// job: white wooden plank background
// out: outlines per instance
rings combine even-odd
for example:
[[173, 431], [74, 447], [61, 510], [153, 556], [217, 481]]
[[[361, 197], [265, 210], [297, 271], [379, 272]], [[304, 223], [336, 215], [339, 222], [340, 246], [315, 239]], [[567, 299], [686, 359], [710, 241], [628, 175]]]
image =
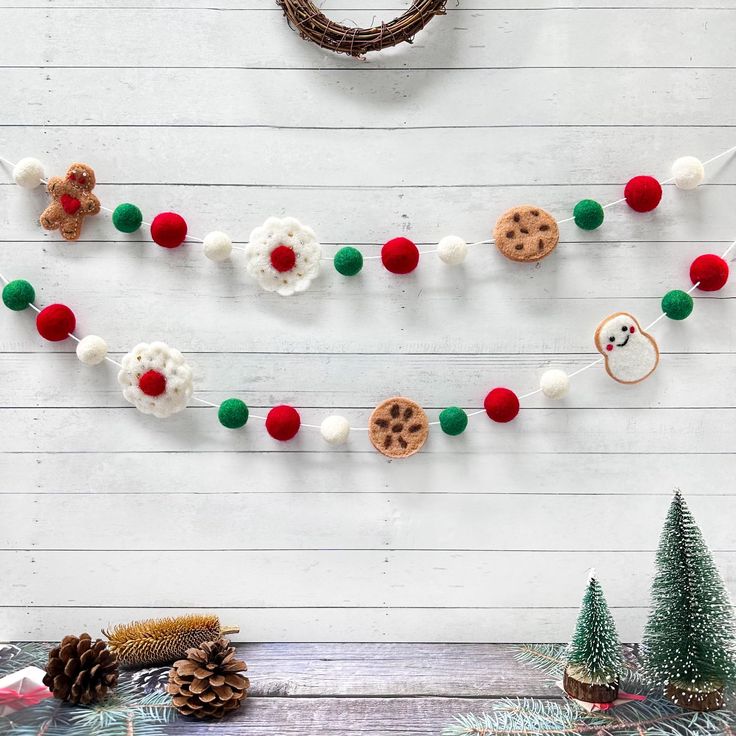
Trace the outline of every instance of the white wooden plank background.
[[[699, 298], [689, 321], [656, 326], [664, 360], [654, 378], [639, 386], [619, 387], [599, 369], [579, 376], [568, 399], [555, 405], [535, 396], [512, 425], [497, 426], [478, 416], [464, 436], [450, 439], [434, 431], [420, 456], [389, 463], [358, 434], [345, 449], [327, 449], [318, 435], [304, 431], [287, 448], [271, 440], [256, 422], [237, 434], [220, 428], [212, 410], [197, 407], [164, 422], [140, 415], [121, 399], [111, 367], [81, 367], [70, 344], [50, 345], [35, 335], [31, 314], [0, 314], [0, 638], [47, 639], [136, 617], [201, 608], [217, 611], [250, 641], [477, 641], [564, 640], [570, 635], [587, 567], [599, 568], [624, 639], [639, 639], [658, 534], [674, 484], [684, 488], [732, 591], [736, 586], [734, 392], [736, 301], [731, 288]], [[733, 59], [736, 7], [722, 0], [459, 2], [408, 46], [362, 62], [331, 55], [298, 39], [269, 0], [170, 3], [151, 0], [35, 2], [0, 2], [0, 154], [10, 159], [38, 155], [54, 174], [76, 159], [95, 166], [102, 202], [137, 201], [149, 217], [164, 208], [184, 212], [194, 234], [223, 228], [241, 243], [267, 215], [291, 213], [314, 227], [331, 254], [338, 245], [355, 243], [370, 253], [396, 233], [429, 245], [447, 233], [485, 239], [503, 208], [530, 200], [565, 218], [578, 198], [616, 199], [629, 176], [645, 172], [665, 178], [672, 160], [685, 152], [706, 158], [736, 143], [736, 70]], [[64, 300], [78, 313], [80, 332], [103, 334], [117, 354], [141, 340], [164, 339], [188, 354], [202, 396], [214, 402], [235, 394], [257, 408], [290, 401], [314, 424], [333, 406], [361, 425], [377, 401], [402, 391], [420, 401], [433, 416], [450, 402], [476, 408], [494, 384], [530, 391], [547, 365], [578, 368], [592, 357], [592, 333], [602, 316], [623, 308], [651, 321], [666, 290], [687, 284], [687, 265], [701, 251], [720, 252], [736, 235], [736, 163], [721, 161], [696, 193], [667, 188], [661, 208], [646, 216], [611, 208], [603, 230], [589, 234], [565, 224], [557, 253], [535, 267], [515, 267], [489, 247], [474, 249], [465, 268], [451, 270], [430, 256], [408, 277], [389, 276], [374, 261], [352, 282], [326, 270], [308, 293], [289, 300], [255, 290], [236, 255], [228, 265], [210, 264], [193, 244], [168, 253], [138, 235], [118, 235], [105, 216], [87, 224], [82, 241], [70, 246], [35, 225], [45, 195], [21, 191], [0, 171], [0, 272], [35, 282], [41, 303]], [[391, 17], [404, 6], [394, 0], [331, 0], [331, 17], [363, 23]]]

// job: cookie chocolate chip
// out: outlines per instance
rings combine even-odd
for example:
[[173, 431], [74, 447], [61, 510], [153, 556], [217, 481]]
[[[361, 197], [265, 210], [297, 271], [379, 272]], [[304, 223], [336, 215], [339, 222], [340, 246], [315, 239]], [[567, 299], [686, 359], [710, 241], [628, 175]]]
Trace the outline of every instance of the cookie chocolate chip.
[[550, 254], [556, 246], [559, 240], [559, 230], [556, 221], [549, 213], [538, 207], [531, 205], [522, 205], [509, 209], [498, 218], [493, 233], [496, 246], [503, 255], [514, 261], [531, 262], [540, 260]]
[[416, 453], [424, 444], [428, 436], [429, 424], [427, 417], [423, 409], [416, 403], [409, 399], [401, 397], [394, 397], [386, 400], [377, 406], [371, 415], [369, 422], [369, 438], [376, 449], [385, 456], [393, 458], [404, 458]]

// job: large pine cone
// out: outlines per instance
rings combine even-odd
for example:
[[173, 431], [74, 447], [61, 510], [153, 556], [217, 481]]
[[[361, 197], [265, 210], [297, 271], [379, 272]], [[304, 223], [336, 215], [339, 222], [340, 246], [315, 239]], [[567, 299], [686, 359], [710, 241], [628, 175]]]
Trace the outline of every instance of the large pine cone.
[[105, 697], [109, 689], [116, 685], [118, 677], [116, 657], [107, 649], [105, 642], [99, 638], [93, 642], [89, 633], [84, 633], [79, 636], [65, 636], [59, 647], [53, 648], [49, 654], [43, 682], [56, 698], [76, 704], [88, 704], [97, 702]]
[[221, 719], [227, 712], [237, 709], [247, 694], [250, 680], [241, 673], [247, 669], [246, 662], [235, 659], [235, 649], [231, 647], [227, 639], [221, 638], [219, 640], [205, 643], [198, 648], [188, 649], [186, 658], [176, 661], [169, 673], [169, 681], [166, 689], [173, 697], [173, 705], [183, 715], [193, 715], [200, 719], [207, 718]]

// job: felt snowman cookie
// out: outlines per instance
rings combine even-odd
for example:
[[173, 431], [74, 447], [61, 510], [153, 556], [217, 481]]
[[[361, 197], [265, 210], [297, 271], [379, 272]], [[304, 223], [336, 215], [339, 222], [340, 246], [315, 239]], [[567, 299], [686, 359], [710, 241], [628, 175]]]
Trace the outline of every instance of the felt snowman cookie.
[[657, 367], [659, 360], [659, 351], [655, 340], [647, 333], [642, 330], [637, 320], [630, 313], [618, 312], [602, 320], [595, 333], [595, 342], [597, 350], [603, 355], [606, 370], [613, 379], [621, 383], [631, 384], [640, 382], [649, 376]]

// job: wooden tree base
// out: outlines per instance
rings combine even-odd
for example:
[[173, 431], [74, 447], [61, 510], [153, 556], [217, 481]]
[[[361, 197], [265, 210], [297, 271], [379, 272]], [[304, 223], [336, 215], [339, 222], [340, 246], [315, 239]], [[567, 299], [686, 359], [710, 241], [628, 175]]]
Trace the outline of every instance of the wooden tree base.
[[619, 687], [618, 682], [613, 682], [606, 684], [597, 684], [587, 683], [577, 679], [569, 675], [566, 668], [563, 677], [563, 686], [566, 693], [575, 699], [590, 703], [613, 703], [618, 697]]
[[724, 707], [723, 689], [721, 688], [708, 692], [695, 692], [670, 684], [666, 686], [665, 693], [667, 697], [680, 707], [687, 710], [702, 712], [717, 710]]

